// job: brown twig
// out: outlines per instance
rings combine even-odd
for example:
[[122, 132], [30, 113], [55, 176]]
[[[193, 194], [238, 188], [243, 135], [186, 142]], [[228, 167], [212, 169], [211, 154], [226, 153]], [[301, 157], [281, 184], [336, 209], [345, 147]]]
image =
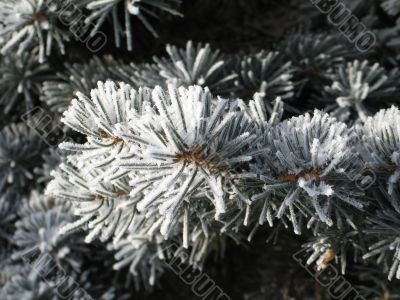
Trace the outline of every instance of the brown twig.
[[214, 171], [221, 171], [226, 169], [223, 166], [213, 165], [208, 161], [206, 161], [201, 151], [201, 146], [197, 143], [192, 151], [176, 154], [176, 161], [179, 162], [190, 163], [194, 163], [203, 168], [205, 168]]

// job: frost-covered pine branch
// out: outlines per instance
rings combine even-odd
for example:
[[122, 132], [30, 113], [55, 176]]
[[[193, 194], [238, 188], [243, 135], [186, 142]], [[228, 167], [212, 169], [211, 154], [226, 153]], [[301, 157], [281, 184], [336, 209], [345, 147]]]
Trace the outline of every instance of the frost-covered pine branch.
[[68, 204], [57, 201], [55, 199], [40, 195], [36, 192], [33, 192], [20, 208], [19, 211], [20, 220], [16, 222], [16, 230], [14, 234], [13, 240], [18, 250], [13, 253], [13, 259], [26, 261], [40, 262], [32, 266], [36, 273], [47, 264], [44, 262], [49, 260], [56, 263], [59, 268], [68, 270], [78, 272], [82, 263], [80, 256], [80, 250], [84, 249], [82, 242], [79, 238], [66, 235], [60, 235], [59, 231], [61, 227], [74, 220], [72, 213]]
[[[205, 273], [229, 295], [242, 295], [246, 285], [245, 299], [329, 299], [329, 288], [316, 286], [314, 276], [301, 276], [300, 267], [290, 256], [301, 253], [301, 264], [320, 272], [332, 266], [346, 277], [354, 290], [367, 299], [396, 299], [400, 274], [400, 121], [399, 103], [400, 7], [396, 0], [342, 0], [340, 4], [351, 10], [353, 23], [332, 27], [332, 14], [323, 14], [311, 1], [229, 0], [185, 1], [177, 0], [0, 0], [0, 148], [0, 299], [59, 300], [56, 289], [58, 277], [42, 279], [43, 265], [29, 265], [24, 258], [50, 258], [71, 277], [64, 285], [69, 288], [75, 282], [95, 299], [106, 300], [140, 298], [152, 291], [157, 298], [165, 298], [183, 277], [172, 275], [168, 266], [171, 260], [197, 273]], [[48, 147], [38, 134], [43, 119], [21, 124], [21, 117], [33, 116], [35, 104], [63, 123], [62, 131], [69, 137], [57, 149]], [[112, 40], [98, 53], [89, 52], [73, 33], [94, 36], [101, 30]], [[360, 53], [351, 41], [364, 27], [377, 38], [370, 51]], [[72, 17], [76, 26], [64, 27], [61, 17]], [[84, 300], [78, 291], [68, 299]], [[158, 31], [161, 38], [147, 40], [149, 32], [156, 36]], [[186, 19], [175, 18], [185, 12]], [[173, 298], [181, 298], [182, 289]]]
[[[257, 139], [253, 133], [255, 123], [246, 119], [243, 112], [237, 111], [238, 105], [223, 99], [215, 100], [208, 90], [198, 87], [178, 88], [171, 86], [164, 92], [159, 86], [152, 90], [145, 88], [137, 90], [123, 84], [119, 86], [111, 82], [105, 82], [92, 91], [90, 99], [78, 93], [79, 101], [73, 99], [71, 107], [64, 113], [63, 123], [86, 135], [88, 139], [85, 144], [64, 143], [60, 147], [76, 153], [67, 157], [68, 163], [60, 164], [60, 169], [54, 174], [55, 178], [47, 188], [47, 193], [61, 199], [72, 201], [76, 214], [82, 216], [76, 222], [64, 228], [63, 232], [86, 226], [90, 230], [85, 240], [90, 243], [97, 237], [104, 241], [112, 237], [116, 243], [127, 234], [140, 234], [150, 239], [161, 233], [165, 238], [179, 236], [185, 249], [195, 242], [196, 230], [209, 236], [216, 218], [225, 212], [226, 206], [236, 204], [229, 197], [234, 183], [230, 178], [230, 172], [251, 159], [257, 153], [248, 146]], [[154, 173], [158, 168], [160, 172]]]
[[[118, 49], [121, 45], [121, 36], [126, 39], [126, 48], [131, 51], [133, 47], [134, 31], [132, 23], [132, 17], [138, 18], [149, 31], [156, 37], [158, 37], [156, 31], [149, 20], [149, 17], [153, 18], [157, 18], [160, 12], [175, 16], [182, 16], [178, 9], [182, 0], [129, 0], [125, 1], [119, 0], [109, 0], [105, 1], [101, 0], [88, 0], [83, 2], [83, 6], [91, 12], [85, 20], [86, 24], [94, 24], [92, 31], [94, 34], [108, 18], [112, 22], [114, 33], [115, 42]], [[123, 17], [120, 16], [119, 9], [123, 9]]]
[[3, 55], [12, 53], [16, 51], [18, 57], [37, 46], [39, 50], [37, 58], [41, 63], [45, 61], [46, 57], [51, 55], [54, 47], [62, 54], [65, 54], [65, 43], [71, 40], [71, 32], [63, 28], [60, 23], [59, 17], [61, 13], [68, 15], [71, 5], [66, 7], [60, 5], [57, 1], [47, 0], [2, 0], [0, 3], [0, 22], [4, 24], [4, 28], [0, 30], [0, 51]]
[[351, 115], [355, 113], [357, 117], [363, 121], [375, 112], [373, 108], [377, 102], [384, 102], [388, 106], [393, 103], [398, 101], [399, 89], [397, 84], [399, 73], [396, 68], [388, 72], [378, 63], [371, 64], [367, 60], [361, 61], [356, 60], [347, 64], [347, 66], [340, 66], [331, 77], [332, 84], [325, 87], [325, 95], [326, 100], [334, 102], [331, 106], [333, 116], [343, 121], [347, 120]]
[[[17, 218], [17, 209], [20, 203], [16, 199], [19, 195], [13, 192], [6, 192], [1, 195], [0, 200], [0, 253], [7, 252], [10, 250], [9, 247], [12, 243], [12, 234], [15, 228], [14, 224]], [[0, 260], [1, 261], [2, 256]]]
[[400, 14], [400, 4], [398, 1], [394, 0], [383, 0], [381, 4], [382, 8], [390, 15], [392, 16], [396, 16]]
[[8, 126], [3, 128], [0, 132], [0, 191], [4, 192], [5, 190], [9, 189], [22, 194], [26, 188], [30, 186], [35, 177], [33, 172], [34, 168], [40, 165], [41, 161], [41, 153], [46, 147], [46, 145], [33, 129], [22, 123], [17, 124], [13, 123]]
[[294, 79], [299, 85], [296, 89], [296, 96], [300, 96], [304, 89], [310, 89], [318, 93], [329, 80], [329, 77], [334, 70], [348, 59], [356, 55], [355, 50], [351, 48], [343, 38], [335, 34], [323, 34], [301, 33], [297, 32], [289, 35], [277, 48], [283, 53], [287, 60], [292, 62], [295, 73]]
[[35, 52], [31, 53], [24, 53], [19, 56], [12, 54], [6, 56], [0, 57], [0, 103], [5, 114], [8, 114], [12, 109], [21, 105], [20, 102], [24, 102], [26, 111], [34, 107], [35, 99], [41, 92], [41, 85], [43, 81], [55, 78], [48, 64], [44, 63], [42, 64], [38, 63], [35, 57]]
[[365, 233], [374, 238], [374, 243], [371, 243], [368, 248], [369, 251], [362, 257], [365, 259], [375, 257], [378, 263], [385, 263], [390, 266], [386, 271], [388, 275], [388, 279], [392, 280], [393, 278], [400, 279], [400, 240], [399, 229], [400, 225], [398, 212], [392, 209], [383, 209], [376, 212], [376, 216], [369, 218], [365, 231]]
[[11, 277], [6, 283], [0, 292], [0, 296], [4, 299], [11, 300], [30, 299], [35, 300], [52, 300], [57, 299], [55, 293], [55, 287], [48, 283], [43, 281], [36, 275], [32, 272], [22, 272]]
[[400, 213], [400, 200], [399, 202], [400, 193], [396, 198], [395, 192], [399, 192], [400, 182], [400, 112], [398, 108], [393, 106], [389, 109], [380, 111], [373, 116], [368, 118], [360, 131], [360, 134], [363, 141], [363, 145], [368, 158], [368, 161], [372, 168], [380, 175], [378, 179], [383, 179], [384, 183], [383, 183], [387, 188], [388, 193], [392, 196], [392, 203], [396, 210]]
[[52, 179], [51, 172], [52, 172], [58, 169], [59, 165], [65, 160], [65, 158], [64, 154], [59, 151], [57, 150], [59, 149], [50, 148], [50, 149], [42, 154], [43, 165], [37, 167], [33, 170], [35, 174], [37, 179], [36, 178], [37, 183], [41, 184], [42, 183], [47, 183]]
[[65, 111], [75, 97], [77, 92], [88, 94], [97, 86], [97, 82], [109, 80], [122, 81], [136, 86], [135, 74], [137, 67], [124, 64], [123, 62], [114, 58], [110, 54], [109, 56], [99, 57], [95, 56], [85, 63], [64, 63], [65, 70], [58, 72], [57, 76], [46, 80], [43, 84], [40, 100], [46, 103], [51, 110], [57, 112], [61, 113]]
[[185, 48], [180, 48], [171, 45], [167, 45], [166, 50], [168, 57], [153, 57], [154, 64], [143, 69], [138, 75], [137, 82], [138, 86], [143, 85], [153, 87], [160, 85], [163, 80], [165, 88], [169, 84], [173, 84], [178, 87], [183, 86], [198, 85], [204, 87], [208, 87], [213, 94], [218, 95], [225, 95], [236, 89], [234, 84], [235, 80], [238, 76], [233, 69], [233, 63], [221, 55], [219, 50], [213, 50], [209, 44], [204, 45], [200, 43], [194, 45], [192, 41], [188, 41]]
[[269, 129], [264, 130], [261, 142], [256, 146], [265, 149], [250, 166], [251, 173], [244, 177], [253, 182], [248, 192], [252, 202], [261, 202], [262, 210], [254, 210], [260, 226], [267, 220], [271, 226], [275, 217], [292, 223], [295, 233], [300, 234], [302, 230], [303, 222], [308, 222], [307, 227], [311, 226], [314, 222], [322, 222], [329, 226], [336, 226], [340, 228], [344, 222], [351, 220], [353, 212], [365, 207], [365, 201], [359, 196], [363, 195], [349, 178], [351, 169], [359, 167], [362, 162], [354, 147], [356, 136], [346, 125], [337, 121], [326, 114], [316, 110], [313, 115], [307, 114], [287, 120]]
[[316, 236], [306, 243], [301, 246], [310, 254], [307, 261], [306, 260], [307, 265], [315, 264], [318, 270], [322, 271], [328, 268], [330, 263], [337, 264], [340, 269], [341, 274], [345, 275], [347, 270], [347, 266], [350, 260], [349, 258], [352, 257], [354, 261], [361, 261], [361, 255], [365, 249], [362, 248], [363, 242], [359, 232], [353, 222], [352, 226], [346, 225], [339, 230], [322, 226], [318, 228], [314, 228]]
[[237, 81], [238, 87], [238, 94], [246, 99], [252, 98], [255, 93], [258, 93], [264, 97], [266, 101], [272, 101], [277, 97], [281, 97], [283, 101], [292, 100], [295, 93], [294, 91], [295, 85], [293, 81], [294, 69], [292, 66], [292, 62], [286, 59], [280, 52], [266, 51], [260, 51], [260, 52], [243, 57], [240, 64], [239, 80]]

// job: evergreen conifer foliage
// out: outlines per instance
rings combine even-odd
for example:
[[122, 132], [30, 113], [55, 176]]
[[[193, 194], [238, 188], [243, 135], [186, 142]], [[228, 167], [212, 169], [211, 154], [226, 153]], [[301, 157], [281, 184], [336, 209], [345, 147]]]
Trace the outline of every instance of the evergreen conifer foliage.
[[5, 113], [9, 113], [14, 108], [19, 106], [21, 101], [25, 102], [24, 104], [26, 110], [31, 110], [35, 104], [35, 99], [41, 92], [43, 80], [50, 80], [54, 77], [50, 70], [49, 65], [45, 63], [41, 64], [36, 61], [36, 52], [32, 53], [24, 53], [19, 56], [12, 54], [0, 58], [0, 93], [0, 104], [3, 108]]
[[368, 107], [368, 102], [372, 104], [376, 101], [392, 103], [397, 102], [398, 92], [397, 82], [398, 74], [398, 70], [394, 69], [388, 73], [377, 63], [371, 66], [366, 60], [362, 62], [356, 60], [347, 64], [347, 67], [340, 67], [332, 77], [332, 85], [325, 88], [327, 98], [331, 97], [336, 101], [335, 105], [337, 108], [333, 111], [333, 115], [340, 119], [345, 120], [353, 109], [361, 120], [365, 120], [370, 115], [375, 112]]
[[71, 102], [76, 96], [76, 92], [90, 94], [91, 90], [97, 87], [97, 81], [115, 80], [128, 83], [135, 85], [134, 75], [136, 68], [127, 66], [120, 61], [116, 60], [112, 55], [103, 57], [99, 57], [95, 56], [87, 62], [83, 63], [65, 63], [65, 69], [54, 76], [44, 81], [40, 100], [44, 102], [54, 112], [62, 113], [67, 109]]
[[400, 179], [400, 172], [399, 168], [400, 164], [400, 112], [397, 107], [392, 106], [390, 109], [380, 111], [372, 117], [369, 117], [362, 128], [362, 136], [366, 150], [371, 154], [371, 162], [376, 170], [385, 174], [383, 178], [387, 178], [386, 183], [389, 195], [392, 195], [399, 183]]
[[[64, 7], [58, 1], [44, 0], [4, 0], [0, 2], [0, 18], [5, 27], [0, 31], [0, 39], [1, 52], [3, 55], [17, 51], [17, 55], [19, 56], [35, 47], [39, 48], [38, 58], [41, 63], [47, 58], [45, 57], [51, 55], [54, 47], [62, 54], [65, 54], [65, 43], [71, 40], [71, 33], [62, 27], [59, 20], [59, 15]], [[68, 14], [67, 10], [62, 12]]]
[[[290, 119], [281, 123], [264, 133], [261, 149], [266, 148], [251, 166], [254, 174], [259, 174], [259, 178], [263, 184], [260, 193], [256, 193], [250, 197], [259, 201], [265, 201], [268, 207], [273, 200], [272, 194], [281, 194], [282, 203], [275, 203], [277, 209], [276, 216], [281, 219], [287, 212], [289, 221], [293, 223], [294, 231], [300, 235], [301, 231], [298, 218], [299, 214], [294, 211], [301, 210], [303, 217], [309, 214], [310, 221], [316, 219], [330, 226], [334, 225], [334, 221], [342, 223], [341, 217], [350, 218], [352, 209], [362, 209], [365, 204], [355, 187], [349, 187], [346, 178], [349, 171], [361, 161], [353, 147], [355, 136], [344, 124], [319, 111], [315, 111], [313, 116], [308, 114]], [[340, 211], [347, 211], [343, 216]], [[345, 210], [342, 205], [349, 206]], [[352, 190], [354, 194], [348, 192]]]
[[293, 97], [294, 93], [294, 85], [292, 81], [294, 71], [290, 60], [286, 60], [282, 54], [277, 51], [273, 52], [262, 51], [243, 58], [241, 62], [240, 75], [240, 82], [243, 87], [243, 93], [248, 97], [252, 97], [253, 94], [257, 92], [264, 94], [267, 99], [275, 99], [278, 95], [284, 99], [289, 99]]
[[[84, 2], [83, 3], [85, 8], [89, 10], [90, 13], [85, 22], [89, 24], [93, 22], [95, 25], [92, 32], [94, 32], [109, 18], [113, 24], [115, 42], [117, 47], [121, 47], [121, 35], [126, 39], [126, 48], [129, 50], [133, 50], [133, 43], [134, 33], [132, 29], [131, 16], [137, 17], [152, 34], [157, 37], [156, 31], [149, 20], [149, 17], [156, 17], [160, 12], [176, 16], [180, 16], [179, 7], [181, 0], [130, 0], [126, 1], [118, 0], [105, 1], [99, 0], [89, 0]], [[118, 12], [119, 8], [123, 8], [123, 18], [121, 19]]]
[[212, 94], [228, 96], [238, 89], [238, 76], [234, 60], [226, 58], [226, 54], [222, 53], [219, 49], [213, 49], [209, 44], [195, 43], [188, 41], [185, 48], [180, 48], [174, 45], [167, 45], [166, 50], [167, 56], [153, 56], [153, 63], [149, 63], [138, 65], [131, 64], [124, 67], [124, 73], [129, 76], [131, 84], [138, 87], [142, 86], [151, 87], [161, 86], [166, 89], [168, 85], [182, 86], [187, 87], [193, 85], [197, 85], [209, 88]]
[[19, 193], [31, 183], [34, 178], [33, 169], [40, 164], [40, 157], [41, 153], [46, 147], [45, 143], [40, 139], [38, 140], [35, 131], [23, 123], [19, 123], [17, 124], [12, 124], [2, 129], [0, 133], [0, 171], [1, 175], [0, 180], [0, 190], [3, 192], [7, 190], [13, 191], [13, 190]]
[[[167, 299], [357, 299], [387, 300], [400, 298], [400, 112], [399, 108], [400, 6], [397, 0], [288, 1], [260, 0], [205, 0], [201, 1], [179, 0], [0, 0], [0, 300]], [[107, 39], [101, 49], [88, 49], [85, 40], [99, 35]], [[321, 276], [332, 281], [330, 285], [321, 284]], [[71, 292], [67, 298], [60, 291]], [[349, 18], [339, 24], [347, 13]], [[342, 8], [342, 16], [335, 14]]]
[[[147, 229], [153, 234], [159, 232], [167, 239], [169, 232], [184, 231], [184, 246], [188, 245], [188, 233], [200, 222], [212, 222], [211, 214], [217, 219], [225, 211], [227, 206], [236, 204], [229, 197], [235, 183], [231, 177], [231, 171], [250, 160], [260, 151], [248, 147], [257, 139], [254, 133], [255, 123], [247, 119], [242, 112], [237, 111], [235, 103], [222, 99], [214, 100], [209, 91], [198, 86], [176, 89], [173, 85], [165, 92], [160, 86], [153, 89], [144, 88], [136, 90], [127, 85], [117, 86], [114, 82], [99, 83], [98, 88], [92, 91], [91, 99], [79, 94], [80, 101], [73, 101], [71, 107], [64, 114], [63, 123], [88, 136], [86, 144], [63, 143], [61, 147], [74, 152], [68, 164], [62, 164], [54, 179], [46, 189], [50, 195], [73, 201], [75, 196], [81, 194], [80, 200], [76, 201], [77, 213], [84, 216], [67, 230], [88, 223], [92, 230], [87, 237], [88, 242], [100, 234], [104, 240], [114, 235], [117, 240], [123, 236], [138, 218], [147, 221], [157, 218], [157, 222]], [[154, 137], [149, 141], [148, 136]], [[190, 217], [193, 221], [188, 223]]]

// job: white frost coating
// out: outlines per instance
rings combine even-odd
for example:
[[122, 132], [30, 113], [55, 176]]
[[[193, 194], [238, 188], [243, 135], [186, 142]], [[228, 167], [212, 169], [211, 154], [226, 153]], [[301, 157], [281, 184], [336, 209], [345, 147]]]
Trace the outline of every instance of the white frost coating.
[[[125, 232], [141, 230], [147, 235], [162, 234], [165, 239], [172, 234], [178, 234], [185, 239], [185, 246], [189, 247], [191, 233], [204, 214], [218, 220], [223, 216], [229, 207], [236, 206], [237, 202], [230, 196], [236, 189], [230, 171], [252, 160], [254, 151], [251, 147], [257, 138], [255, 134], [256, 124], [245, 117], [243, 111], [238, 110], [236, 101], [214, 98], [206, 87], [195, 86], [177, 88], [171, 84], [166, 90], [159, 86], [153, 89], [143, 88], [136, 90], [123, 83], [118, 85], [112, 82], [99, 82], [97, 89], [92, 90], [90, 99], [81, 93], [64, 114], [63, 123], [88, 136], [86, 144], [64, 143], [62, 147], [74, 153], [68, 165], [61, 165], [59, 173], [53, 174], [57, 177], [49, 186], [47, 192], [52, 195], [72, 201], [77, 215], [81, 217], [75, 224], [67, 226], [66, 230], [87, 226], [90, 232], [85, 240], [89, 242], [97, 238], [104, 240], [113, 237], [122, 241]], [[201, 232], [208, 233], [207, 223], [202, 223]], [[157, 222], [149, 223], [153, 218], [157, 218]], [[196, 72], [200, 71], [198, 61]]]
[[[263, 135], [264, 143], [270, 146], [268, 151], [263, 151], [252, 166], [251, 172], [265, 176], [262, 180], [264, 193], [272, 192], [277, 193], [282, 193], [283, 200], [276, 201], [276, 217], [281, 218], [286, 215], [291, 221], [296, 233], [300, 232], [298, 221], [298, 210], [306, 209], [315, 213], [315, 217], [328, 225], [332, 225], [332, 218], [349, 218], [342, 213], [341, 206], [349, 204], [356, 208], [362, 208], [364, 203], [351, 194], [345, 195], [350, 190], [356, 191], [355, 182], [348, 179], [347, 170], [363, 164], [353, 147], [355, 143], [355, 135], [345, 124], [341, 123], [320, 111], [316, 110], [313, 115], [307, 114], [284, 121], [273, 127]], [[265, 194], [259, 193], [254, 196], [253, 201], [260, 199]]]
[[308, 180], [304, 178], [300, 178], [298, 181], [298, 185], [304, 190], [305, 190], [310, 197], [313, 198], [317, 197], [321, 195], [328, 196], [328, 197], [333, 195], [334, 193], [333, 187], [331, 185], [324, 183], [326, 182], [322, 182], [319, 184], [316, 183], [312, 180]]

